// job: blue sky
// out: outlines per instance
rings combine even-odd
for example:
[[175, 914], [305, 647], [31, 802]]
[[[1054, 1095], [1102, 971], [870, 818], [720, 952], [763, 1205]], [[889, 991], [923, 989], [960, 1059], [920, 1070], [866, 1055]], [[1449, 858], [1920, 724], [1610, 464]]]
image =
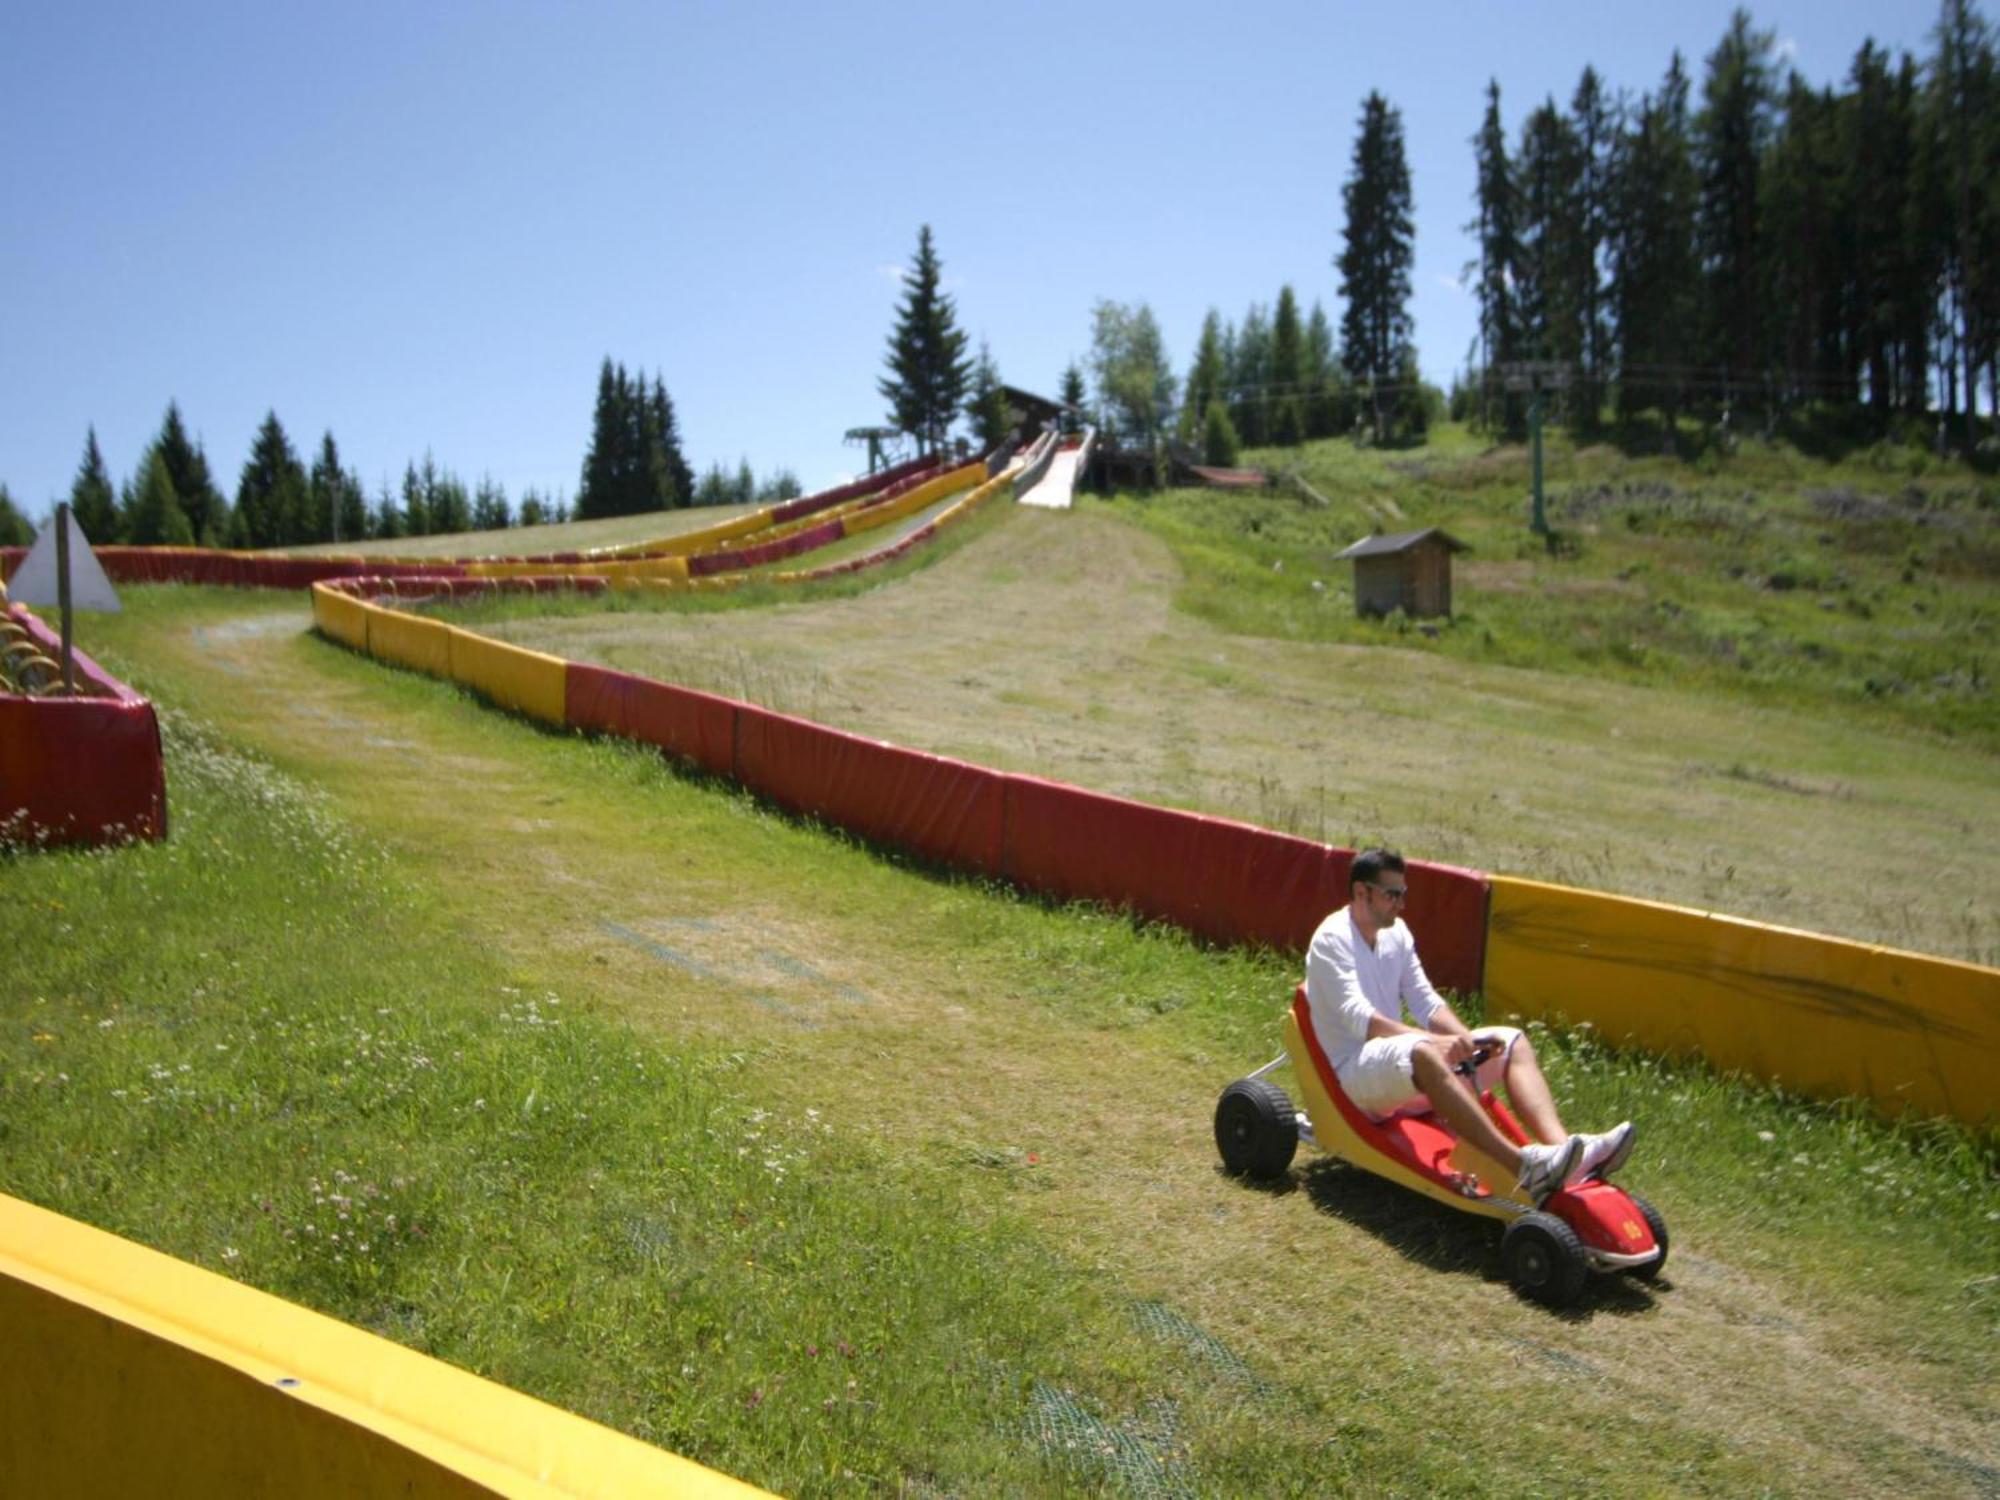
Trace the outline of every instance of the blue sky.
[[[1423, 369], [1441, 383], [1463, 362], [1474, 328], [1470, 299], [1453, 284], [1470, 253], [1472, 150], [1488, 76], [1499, 77], [1509, 131], [1547, 93], [1566, 103], [1586, 62], [1614, 89], [1651, 90], [1678, 46], [1696, 80], [1732, 9], [1724, 0], [1370, 4], [660, 4], [360, 3], [8, 6], [0, 22], [0, 175], [8, 224], [0, 245], [0, 479], [32, 515], [67, 493], [90, 423], [122, 481], [175, 398], [228, 493], [269, 408], [307, 455], [329, 427], [370, 490], [427, 450], [465, 477], [574, 493], [602, 356], [664, 376], [693, 462], [792, 468], [810, 489], [838, 481], [862, 461], [840, 434], [883, 417], [874, 383], [919, 224], [932, 224], [963, 327], [988, 341], [1005, 380], [1053, 393], [1065, 362], [1085, 354], [1096, 299], [1150, 302], [1181, 372], [1208, 306], [1233, 319], [1286, 284], [1336, 317], [1340, 197], [1362, 98], [1376, 88], [1403, 112], [1418, 220], [1414, 313]], [[1812, 82], [1838, 82], [1864, 38], [1922, 54], [1938, 11], [1929, 1], [1783, 0], [1751, 11]]]

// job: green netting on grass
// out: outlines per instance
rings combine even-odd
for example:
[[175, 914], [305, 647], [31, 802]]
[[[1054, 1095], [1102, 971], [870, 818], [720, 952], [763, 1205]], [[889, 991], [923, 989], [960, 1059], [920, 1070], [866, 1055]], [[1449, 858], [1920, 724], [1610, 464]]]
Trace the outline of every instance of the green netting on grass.
[[1112, 1422], [1086, 1408], [1073, 1393], [1038, 1381], [1031, 1390], [1027, 1434], [1042, 1452], [1063, 1466], [1107, 1479], [1139, 1500], [1194, 1500], [1197, 1495], [1176, 1438], [1176, 1410], [1171, 1402], [1150, 1402], [1129, 1420]]

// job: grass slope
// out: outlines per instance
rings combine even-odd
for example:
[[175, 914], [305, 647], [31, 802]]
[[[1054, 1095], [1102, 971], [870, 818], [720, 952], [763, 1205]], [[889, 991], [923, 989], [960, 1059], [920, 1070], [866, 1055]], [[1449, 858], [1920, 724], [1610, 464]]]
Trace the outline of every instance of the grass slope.
[[[1977, 831], [2000, 821], [2000, 780], [1990, 744], [1917, 726], [1901, 708], [1843, 695], [1831, 679], [1785, 686], [1711, 681], [1703, 665], [1646, 672], [1587, 662], [1567, 642], [1595, 606], [1562, 581], [1590, 561], [1518, 562], [1554, 574], [1515, 594], [1461, 586], [1461, 619], [1430, 639], [1415, 629], [1355, 620], [1326, 559], [1367, 523], [1290, 497], [1185, 492], [1051, 513], [997, 507], [937, 551], [887, 576], [785, 598], [749, 590], [728, 602], [506, 602], [472, 615], [498, 633], [540, 649], [729, 694], [910, 745], [1153, 800], [1211, 810], [1341, 843], [1392, 842], [1414, 854], [1668, 901], [1986, 963], [2000, 962], [2000, 846]], [[1522, 635], [1531, 666], [1488, 660], [1479, 636], [1487, 611], [1514, 597], [1547, 636]], [[1391, 460], [1329, 446], [1330, 458], [1361, 465]], [[1970, 592], [1959, 603], [1982, 622], [1991, 607]], [[1455, 512], [1434, 517], [1480, 538]]]
[[305, 1301], [789, 1493], [1470, 1494], [1592, 1490], [1978, 1493], [1996, 1480], [1999, 1195], [1980, 1147], [1959, 1132], [1907, 1132], [1544, 1032], [1542, 1047], [1577, 1124], [1635, 1115], [1646, 1136], [1630, 1175], [1673, 1223], [1676, 1259], [1659, 1289], [1608, 1282], [1575, 1317], [1550, 1317], [1497, 1283], [1491, 1229], [1322, 1163], [1270, 1194], [1216, 1174], [1206, 1118], [1220, 1084], [1268, 1055], [1292, 966], [946, 881], [782, 818], [634, 751], [545, 733], [304, 635], [301, 608], [254, 595], [136, 588], [86, 642], [167, 706], [175, 837], [165, 845], [0, 861], [0, 1186]]

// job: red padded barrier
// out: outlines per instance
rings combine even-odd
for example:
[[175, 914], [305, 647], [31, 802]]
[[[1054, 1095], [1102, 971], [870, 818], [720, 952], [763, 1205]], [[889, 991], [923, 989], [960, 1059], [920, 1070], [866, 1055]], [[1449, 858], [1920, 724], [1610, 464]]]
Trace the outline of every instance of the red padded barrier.
[[842, 538], [842, 523], [837, 519], [808, 528], [782, 539], [727, 551], [694, 555], [687, 560], [689, 576], [703, 576], [753, 567], [820, 547]]
[[780, 504], [773, 509], [772, 518], [774, 524], [782, 524], [892, 485], [941, 467], [935, 460], [927, 456], [920, 456], [865, 478], [840, 486]]
[[734, 775], [736, 720], [743, 707], [730, 700], [609, 669], [572, 662], [566, 667], [565, 716], [571, 727], [625, 737], [656, 745], [667, 753], [720, 775]]
[[[1021, 885], [1065, 897], [1127, 907], [1146, 917], [1169, 921], [1216, 941], [1265, 943], [1281, 951], [1301, 951], [1323, 917], [1347, 903], [1352, 853], [1233, 821], [1133, 801], [1027, 776], [1007, 777], [1004, 873]], [[1487, 882], [1478, 872], [1413, 860], [1408, 870], [1411, 895], [1406, 918], [1432, 981], [1461, 992], [1481, 987], [1487, 903]]]
[[737, 714], [737, 777], [744, 785], [789, 809], [817, 816], [871, 840], [906, 850], [926, 859], [986, 874], [1000, 873], [1006, 776], [982, 767], [885, 743], [746, 705]]
[[[13, 840], [98, 843], [128, 837], [163, 838], [168, 826], [161, 742], [154, 707], [78, 650], [72, 654], [79, 683], [101, 697], [31, 698], [0, 694], [0, 831]], [[8, 613], [24, 626], [52, 660], [59, 657], [60, 639], [44, 622], [21, 608]]]

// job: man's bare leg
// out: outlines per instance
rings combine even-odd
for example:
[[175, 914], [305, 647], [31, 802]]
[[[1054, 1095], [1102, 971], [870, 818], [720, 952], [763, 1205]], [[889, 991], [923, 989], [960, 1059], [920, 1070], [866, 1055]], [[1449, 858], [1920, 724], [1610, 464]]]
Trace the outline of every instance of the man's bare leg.
[[1559, 1116], [1549, 1087], [1527, 1035], [1523, 1031], [1512, 1048], [1504, 1078], [1508, 1099], [1533, 1139], [1546, 1143], [1562, 1142], [1569, 1134]]
[[1462, 1139], [1516, 1175], [1521, 1169], [1521, 1150], [1500, 1132], [1465, 1082], [1453, 1073], [1439, 1046], [1428, 1042], [1416, 1046], [1411, 1054], [1413, 1079], [1437, 1112]]

